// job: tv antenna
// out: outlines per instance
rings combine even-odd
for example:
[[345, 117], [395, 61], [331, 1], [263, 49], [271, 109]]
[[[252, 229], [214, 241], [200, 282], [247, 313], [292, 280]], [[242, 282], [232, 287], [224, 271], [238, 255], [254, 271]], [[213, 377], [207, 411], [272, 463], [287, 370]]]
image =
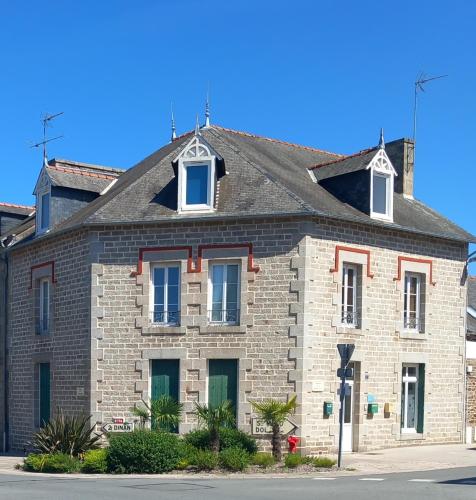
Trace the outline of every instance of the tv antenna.
[[60, 112], [55, 114], [50, 114], [46, 113], [42, 120], [43, 126], [43, 141], [37, 143], [32, 145], [31, 148], [39, 148], [41, 145], [43, 148], [43, 162], [46, 166], [47, 162], [47, 153], [46, 144], [53, 141], [65, 137], [62, 135], [47, 139], [47, 128], [51, 126], [50, 122], [64, 113], [65, 112]]
[[431, 77], [427, 76], [422, 72], [414, 83], [414, 96], [413, 131], [413, 141], [415, 145], [416, 139], [417, 125], [418, 95], [419, 91], [423, 92], [425, 91], [424, 86], [427, 83], [431, 81], [447, 77], [449, 75], [442, 75]]

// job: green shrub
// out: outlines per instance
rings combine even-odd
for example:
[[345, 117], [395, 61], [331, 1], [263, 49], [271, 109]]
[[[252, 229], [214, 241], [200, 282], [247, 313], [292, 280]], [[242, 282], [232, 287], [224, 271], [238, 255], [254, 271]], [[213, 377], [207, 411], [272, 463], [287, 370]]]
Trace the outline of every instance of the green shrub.
[[161, 473], [168, 472], [176, 468], [180, 458], [180, 449], [179, 440], [176, 435], [162, 432], [156, 432], [148, 430], [139, 430], [131, 433], [113, 434], [109, 437], [110, 442], [109, 451], [107, 459], [109, 471], [117, 473]]
[[[252, 456], [257, 450], [256, 440], [248, 434], [235, 428], [223, 428], [219, 430], [220, 438], [220, 449], [223, 450], [229, 448], [239, 447], [247, 451]], [[184, 438], [185, 442], [199, 449], [210, 449], [210, 434], [208, 430], [204, 429], [200, 429], [189, 432]]]
[[219, 461], [218, 455], [210, 450], [196, 449], [196, 451], [191, 455], [189, 460], [191, 465], [195, 466], [197, 469], [209, 471], [217, 468]]
[[59, 411], [58, 415], [42, 428], [35, 434], [31, 443], [38, 452], [46, 454], [50, 454], [61, 453], [76, 457], [88, 450], [98, 448], [98, 442], [101, 436], [94, 433], [94, 426], [90, 426], [88, 416], [68, 416]]
[[88, 473], [103, 474], [107, 472], [108, 466], [107, 460], [108, 454], [108, 449], [104, 448], [101, 449], [91, 450], [85, 453], [81, 467], [81, 472]]
[[238, 429], [234, 428], [223, 428], [220, 432], [221, 451], [230, 448], [241, 448], [246, 451], [250, 455], [254, 455], [257, 451], [257, 446], [255, 438], [244, 432]]
[[336, 461], [327, 457], [317, 457], [313, 459], [312, 464], [314, 467], [319, 468], [329, 468], [335, 465]]
[[24, 461], [24, 470], [34, 472], [57, 473], [69, 473], [78, 472], [80, 468], [80, 464], [79, 459], [70, 456], [70, 455], [62, 453], [56, 453], [52, 454], [30, 454]]
[[296, 468], [303, 463], [303, 461], [302, 457], [298, 454], [287, 454], [285, 457], [285, 466], [288, 468]]
[[227, 448], [220, 452], [219, 456], [220, 464], [225, 469], [232, 471], [242, 471], [248, 467], [250, 460], [250, 456], [247, 451], [242, 448], [238, 447], [230, 447], [232, 448]]
[[252, 458], [252, 463], [255, 465], [262, 466], [260, 467], [266, 468], [272, 466], [276, 463], [276, 461], [274, 457], [271, 453], [267, 453], [259, 452], [261, 453], [256, 453]]

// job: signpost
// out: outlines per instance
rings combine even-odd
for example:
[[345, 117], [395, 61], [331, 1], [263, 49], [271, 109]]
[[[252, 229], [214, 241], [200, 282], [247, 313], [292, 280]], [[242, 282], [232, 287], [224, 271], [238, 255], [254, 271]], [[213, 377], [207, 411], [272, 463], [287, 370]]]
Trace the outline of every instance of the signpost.
[[103, 425], [102, 430], [107, 433], [117, 433], [132, 432], [134, 429], [134, 424], [129, 422], [124, 421], [124, 419], [112, 419], [112, 422], [108, 422]]
[[342, 441], [343, 435], [344, 413], [344, 407], [346, 391], [346, 377], [352, 377], [352, 369], [348, 368], [348, 365], [355, 348], [355, 344], [338, 344], [337, 347], [341, 360], [341, 367], [337, 371], [337, 375], [341, 380], [339, 395], [340, 397], [339, 420], [339, 438], [338, 461], [338, 467], [341, 468], [342, 458]]
[[[252, 435], [272, 434], [272, 427], [266, 424], [264, 420], [257, 418], [252, 418]], [[282, 434], [285, 435], [290, 433], [295, 430], [297, 426], [290, 420], [286, 419], [280, 429]]]

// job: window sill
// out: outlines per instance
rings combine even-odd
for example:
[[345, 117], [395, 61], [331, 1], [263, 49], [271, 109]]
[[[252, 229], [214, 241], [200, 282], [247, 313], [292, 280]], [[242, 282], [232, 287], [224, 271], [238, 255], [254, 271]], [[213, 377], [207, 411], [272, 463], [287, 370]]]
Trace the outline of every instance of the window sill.
[[358, 336], [362, 336], [362, 331], [361, 327], [355, 327], [341, 324], [337, 326], [337, 334], [351, 335]]
[[246, 334], [246, 325], [242, 325], [240, 324], [236, 325], [224, 324], [211, 324], [200, 328], [200, 334]]
[[186, 328], [183, 326], [177, 326], [155, 325], [150, 325], [142, 328], [142, 334], [145, 335], [184, 335], [186, 332]]
[[403, 339], [420, 340], [426, 340], [429, 338], [428, 337], [427, 333], [423, 332], [421, 333], [416, 331], [404, 330], [400, 330], [399, 333], [399, 337]]
[[398, 440], [403, 441], [420, 441], [425, 439], [425, 438], [424, 434], [420, 433], [412, 432], [400, 432], [400, 433], [397, 437]]

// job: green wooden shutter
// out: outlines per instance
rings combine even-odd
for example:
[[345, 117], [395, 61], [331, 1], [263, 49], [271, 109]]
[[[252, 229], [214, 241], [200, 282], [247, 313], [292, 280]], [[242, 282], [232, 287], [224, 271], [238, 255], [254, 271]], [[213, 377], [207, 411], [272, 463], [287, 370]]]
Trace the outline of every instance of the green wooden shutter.
[[50, 418], [50, 363], [40, 363], [39, 366], [39, 424], [41, 428], [48, 423]]
[[238, 367], [236, 359], [218, 359], [216, 360], [209, 360], [209, 406], [214, 407], [226, 400], [230, 400], [236, 415], [237, 403], [237, 379]]
[[[179, 360], [152, 360], [152, 367], [151, 399], [157, 399], [163, 396], [170, 396], [179, 402]], [[166, 430], [171, 430], [174, 432], [178, 432], [177, 427], [172, 429], [163, 429]], [[156, 426], [155, 422], [151, 422], [154, 429]]]
[[424, 410], [425, 388], [425, 364], [419, 364], [418, 367], [418, 412], [417, 429], [417, 433], [423, 433], [424, 427]]

